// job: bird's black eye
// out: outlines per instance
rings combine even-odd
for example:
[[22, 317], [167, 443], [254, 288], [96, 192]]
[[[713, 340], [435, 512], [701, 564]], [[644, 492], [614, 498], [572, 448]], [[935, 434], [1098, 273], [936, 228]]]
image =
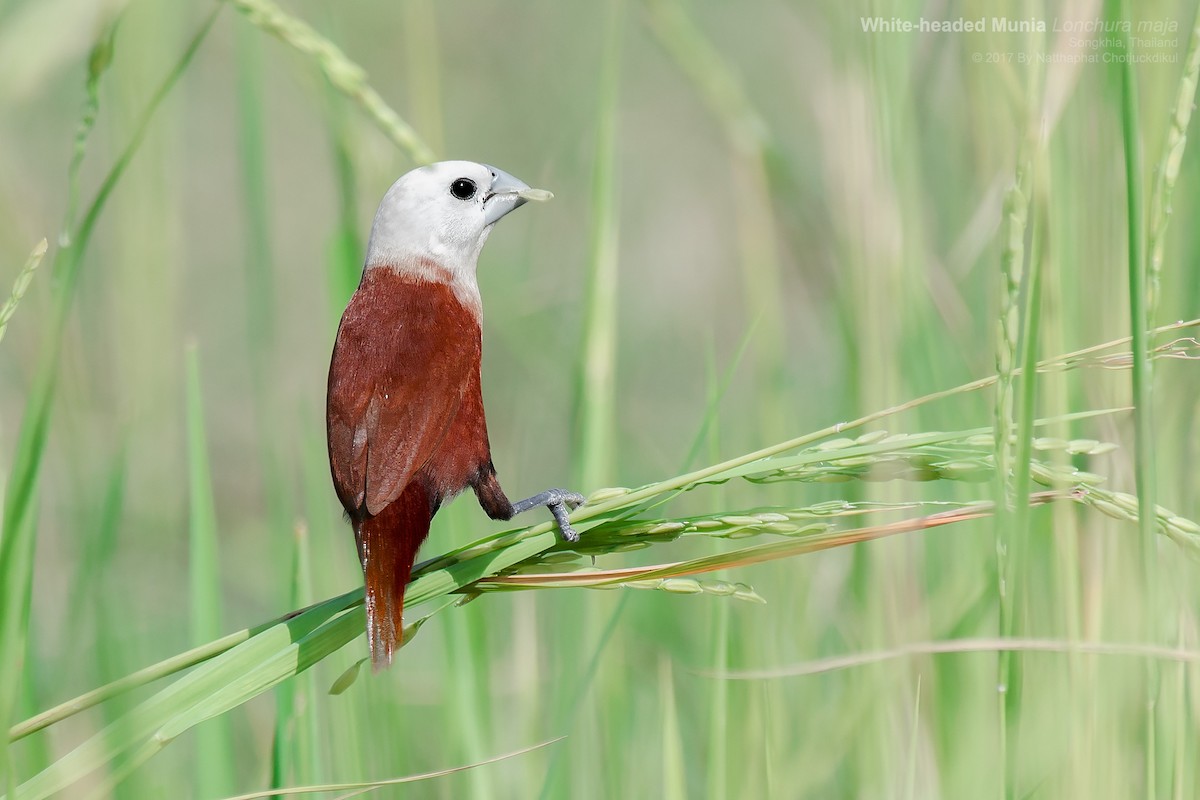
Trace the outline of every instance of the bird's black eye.
[[473, 198], [477, 190], [476, 184], [472, 180], [465, 178], [459, 178], [454, 181], [450, 187], [451, 194], [456, 198], [464, 201]]

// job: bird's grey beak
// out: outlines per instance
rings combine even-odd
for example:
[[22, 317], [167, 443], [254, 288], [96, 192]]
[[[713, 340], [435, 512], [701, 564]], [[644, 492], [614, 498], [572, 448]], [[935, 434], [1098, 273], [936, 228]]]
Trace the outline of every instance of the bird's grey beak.
[[485, 225], [491, 225], [513, 210], [529, 201], [543, 202], [554, 197], [549, 191], [532, 188], [517, 178], [501, 170], [489, 166], [490, 171], [495, 175], [491, 186], [484, 199]]

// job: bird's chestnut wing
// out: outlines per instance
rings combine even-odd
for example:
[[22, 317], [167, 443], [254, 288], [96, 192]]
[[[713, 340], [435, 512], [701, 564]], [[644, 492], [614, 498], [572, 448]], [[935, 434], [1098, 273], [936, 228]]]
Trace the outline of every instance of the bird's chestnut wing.
[[330, 368], [327, 419], [330, 461], [337, 493], [348, 512], [375, 514], [396, 499], [441, 444], [460, 406], [472, 372], [478, 375], [480, 348], [478, 321], [456, 299], [448, 286], [436, 283], [409, 283], [393, 275], [372, 276], [379, 269], [369, 271], [342, 318]]

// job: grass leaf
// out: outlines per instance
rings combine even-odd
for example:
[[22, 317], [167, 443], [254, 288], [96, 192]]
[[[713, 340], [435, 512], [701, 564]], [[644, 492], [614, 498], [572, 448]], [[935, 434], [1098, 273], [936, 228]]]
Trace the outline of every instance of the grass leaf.
[[[197, 349], [194, 343], [188, 346], [186, 354], [186, 409], [189, 491], [189, 516], [191, 620], [191, 634], [194, 641], [201, 643], [218, 637], [221, 627], [221, 594], [216, 513], [206, 439]], [[233, 742], [228, 720], [215, 720], [197, 732], [197, 767], [195, 784], [197, 796], [214, 796], [228, 791], [232, 784]]]

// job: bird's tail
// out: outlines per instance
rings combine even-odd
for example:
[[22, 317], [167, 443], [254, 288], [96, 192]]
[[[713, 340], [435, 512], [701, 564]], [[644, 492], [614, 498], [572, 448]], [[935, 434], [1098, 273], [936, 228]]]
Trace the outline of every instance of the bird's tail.
[[365, 579], [365, 601], [368, 639], [373, 668], [377, 671], [390, 665], [395, 651], [402, 645], [403, 628], [402, 617], [404, 594], [419, 547], [428, 534], [432, 515], [428, 496], [423, 486], [413, 483], [408, 486], [399, 497], [374, 516], [365, 518], [354, 527]]

